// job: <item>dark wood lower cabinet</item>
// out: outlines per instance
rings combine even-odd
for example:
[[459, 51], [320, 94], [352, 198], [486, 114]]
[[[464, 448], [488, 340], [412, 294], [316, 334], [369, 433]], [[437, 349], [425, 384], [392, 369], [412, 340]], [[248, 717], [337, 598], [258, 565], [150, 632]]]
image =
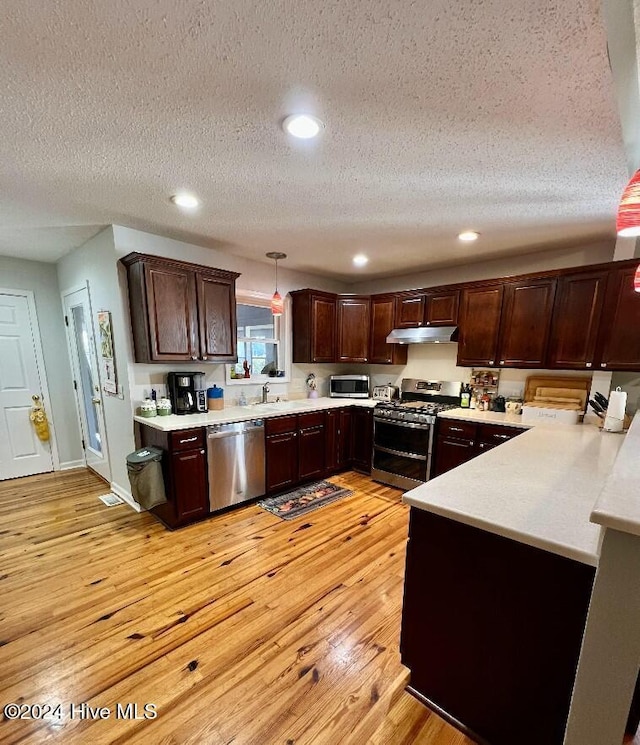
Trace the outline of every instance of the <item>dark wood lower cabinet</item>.
[[440, 475], [466, 462], [488, 450], [526, 431], [527, 430], [498, 424], [479, 424], [471, 422], [443, 419], [438, 419], [437, 428], [437, 436], [435, 442], [434, 462], [432, 468], [432, 477]]
[[274, 493], [294, 486], [298, 481], [298, 423], [295, 415], [265, 419], [266, 493]]
[[324, 412], [320, 411], [298, 416], [299, 438], [298, 442], [299, 454], [299, 468], [298, 475], [300, 482], [316, 478], [321, 478], [325, 475], [326, 467], [326, 450], [325, 417]]
[[141, 446], [156, 446], [164, 451], [162, 464], [167, 502], [152, 508], [151, 512], [164, 524], [171, 529], [183, 526], [205, 517], [209, 514], [206, 444], [206, 432], [204, 428], [196, 428], [171, 432], [164, 432], [146, 425], [137, 425], [137, 439]]
[[411, 671], [410, 686], [424, 701], [467, 730], [473, 739], [492, 745], [561, 745], [595, 570], [589, 566], [413, 508], [411, 512], [401, 636], [401, 660]]
[[352, 414], [352, 440], [353, 444], [352, 455], [352, 464], [354, 469], [366, 473], [370, 473], [372, 465], [373, 416], [373, 409], [368, 409], [354, 407]]

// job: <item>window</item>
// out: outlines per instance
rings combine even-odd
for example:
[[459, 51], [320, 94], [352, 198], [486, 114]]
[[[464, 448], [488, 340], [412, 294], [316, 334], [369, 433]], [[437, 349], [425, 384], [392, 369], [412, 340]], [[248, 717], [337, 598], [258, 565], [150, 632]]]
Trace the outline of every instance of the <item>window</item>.
[[[260, 383], [270, 380], [284, 382], [289, 380], [285, 330], [287, 326], [287, 306], [282, 316], [273, 316], [270, 307], [270, 297], [256, 294], [238, 293], [236, 302], [238, 363], [227, 365], [227, 383]], [[245, 361], [249, 370], [250, 378], [245, 377]]]

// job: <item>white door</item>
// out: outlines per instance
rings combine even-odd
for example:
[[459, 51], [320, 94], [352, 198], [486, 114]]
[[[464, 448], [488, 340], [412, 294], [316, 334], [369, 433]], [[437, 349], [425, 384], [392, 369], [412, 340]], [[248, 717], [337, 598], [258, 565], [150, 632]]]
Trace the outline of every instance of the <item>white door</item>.
[[86, 464], [107, 481], [111, 482], [111, 476], [102, 406], [102, 393], [100, 387], [96, 347], [88, 289], [85, 287], [65, 295], [63, 299], [74, 382], [75, 393], [82, 434]]
[[34, 402], [32, 397], [39, 397], [50, 417], [49, 403], [45, 400], [46, 384], [41, 360], [40, 341], [34, 304], [31, 295], [21, 291], [1, 290], [0, 295], [0, 480], [53, 471], [51, 440], [44, 442], [38, 438], [29, 417]]

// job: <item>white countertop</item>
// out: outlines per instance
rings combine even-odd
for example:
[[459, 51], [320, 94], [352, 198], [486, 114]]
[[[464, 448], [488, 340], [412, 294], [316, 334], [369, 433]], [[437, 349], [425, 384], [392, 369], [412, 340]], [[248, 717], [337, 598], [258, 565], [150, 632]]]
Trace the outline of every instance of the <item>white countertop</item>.
[[614, 435], [623, 440], [618, 457], [612, 471], [606, 481], [604, 487], [595, 504], [591, 517], [592, 521], [606, 527], [640, 536], [640, 411], [638, 411], [626, 436]]
[[[600, 431], [597, 427], [589, 424], [568, 425], [554, 423], [534, 426], [521, 435], [406, 493], [403, 500], [415, 507], [594, 566], [598, 563], [601, 528], [590, 521], [591, 511], [610, 474], [624, 437]], [[493, 412], [476, 412], [484, 416]], [[479, 420], [497, 422], [492, 418]]]
[[522, 422], [522, 416], [511, 413], [502, 413], [491, 411], [481, 411], [476, 409], [456, 408], [438, 414], [438, 418], [443, 418], [482, 423], [506, 425], [519, 428], [528, 429], [532, 426], [532, 422]]
[[354, 405], [371, 408], [378, 402], [372, 399], [338, 398], [320, 397], [315, 399], [302, 399], [270, 403], [228, 407], [221, 410], [198, 414], [158, 416], [150, 417], [134, 416], [134, 420], [141, 423], [162, 431], [174, 431], [217, 424], [253, 420], [296, 413], [300, 413]]

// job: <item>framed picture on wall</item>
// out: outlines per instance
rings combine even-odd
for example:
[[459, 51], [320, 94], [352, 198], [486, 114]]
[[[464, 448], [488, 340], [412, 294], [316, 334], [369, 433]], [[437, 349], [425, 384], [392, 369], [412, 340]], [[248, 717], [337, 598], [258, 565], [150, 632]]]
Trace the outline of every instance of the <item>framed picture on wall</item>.
[[103, 390], [108, 393], [113, 394], [117, 394], [117, 373], [116, 369], [112, 334], [111, 315], [109, 311], [98, 311], [97, 316], [100, 334], [100, 344], [102, 367]]

